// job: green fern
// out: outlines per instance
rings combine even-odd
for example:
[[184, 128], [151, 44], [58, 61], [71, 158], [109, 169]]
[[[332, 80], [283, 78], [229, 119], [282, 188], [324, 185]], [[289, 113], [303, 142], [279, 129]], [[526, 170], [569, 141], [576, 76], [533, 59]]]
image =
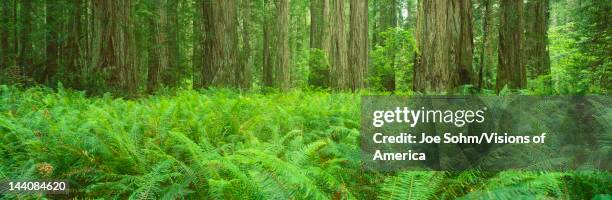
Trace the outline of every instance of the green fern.
[[444, 172], [424, 171], [404, 171], [392, 176], [386, 178], [383, 185], [380, 187], [381, 193], [378, 197], [380, 199], [432, 199], [436, 193], [440, 188], [444, 178]]
[[[14, 87], [0, 86], [0, 180], [66, 179], [70, 181], [71, 197], [80, 199], [304, 199], [380, 199], [532, 198], [587, 199], [595, 197], [607, 197], [610, 189], [610, 172], [570, 172], [548, 173], [517, 171], [506, 171], [497, 173], [474, 170], [461, 172], [407, 171], [384, 173], [366, 170], [361, 159], [359, 124], [359, 96], [354, 94], [315, 92], [300, 92], [261, 94], [214, 89], [195, 91], [185, 90], [166, 95], [157, 95], [133, 100], [117, 99], [110, 96], [86, 97], [83, 93], [60, 89], [56, 93], [47, 88], [32, 88], [24, 91]], [[0, 199], [32, 199], [52, 197], [8, 194]], [[611, 115], [605, 114], [594, 118], [603, 124]], [[53, 171], [42, 171], [36, 167], [42, 164], [52, 167]], [[551, 160], [541, 159], [543, 165], [550, 165]], [[509, 102], [493, 102], [503, 106]], [[547, 155], [543, 149], [538, 155]]]

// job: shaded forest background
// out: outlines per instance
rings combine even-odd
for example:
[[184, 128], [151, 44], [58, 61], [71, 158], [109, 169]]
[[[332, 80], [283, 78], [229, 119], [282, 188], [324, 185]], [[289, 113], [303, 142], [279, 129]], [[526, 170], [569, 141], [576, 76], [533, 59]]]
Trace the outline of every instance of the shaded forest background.
[[420, 1], [414, 0], [349, 1], [317, 0], [128, 0], [4, 0], [0, 6], [0, 84], [45, 85], [56, 88], [61, 81], [63, 86], [96, 94], [111, 92], [121, 95], [152, 93], [163, 88], [198, 88], [219, 87], [260, 90], [270, 88], [286, 91], [293, 89], [318, 88], [345, 91], [367, 88], [374, 91], [445, 92], [468, 88], [472, 91], [499, 91], [506, 87], [510, 89], [529, 89], [543, 93], [609, 93], [611, 68], [610, 3], [605, 0], [529, 0], [523, 1], [501, 0]]

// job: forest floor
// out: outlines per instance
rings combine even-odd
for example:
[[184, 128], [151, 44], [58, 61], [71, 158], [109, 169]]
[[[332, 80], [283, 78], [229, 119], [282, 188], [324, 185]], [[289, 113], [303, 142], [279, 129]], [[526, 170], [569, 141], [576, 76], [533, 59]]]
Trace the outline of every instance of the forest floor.
[[[492, 174], [473, 170], [456, 173], [433, 171], [408, 171], [393, 173], [379, 173], [364, 170], [360, 161], [359, 138], [359, 94], [332, 94], [321, 92], [294, 92], [283, 94], [241, 94], [227, 90], [178, 91], [171, 95], [155, 95], [133, 100], [109, 97], [87, 97], [81, 92], [35, 88], [24, 90], [0, 85], [0, 180], [24, 180], [57, 179], [68, 180], [71, 188], [69, 196], [78, 198], [187, 199], [409, 199], [442, 199], [488, 197], [496, 199], [542, 198], [580, 199], [597, 197], [610, 198], [612, 178], [609, 172], [532, 172], [508, 171]], [[38, 196], [6, 194], [0, 199], [33, 198]]]

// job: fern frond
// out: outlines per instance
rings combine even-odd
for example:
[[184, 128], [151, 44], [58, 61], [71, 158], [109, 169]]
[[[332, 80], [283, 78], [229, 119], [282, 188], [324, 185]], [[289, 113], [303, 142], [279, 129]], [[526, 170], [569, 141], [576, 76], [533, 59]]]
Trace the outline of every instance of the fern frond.
[[440, 188], [444, 178], [444, 173], [431, 171], [403, 171], [394, 176], [388, 177], [380, 188], [381, 192], [378, 198], [383, 199], [397, 200], [404, 199], [432, 199], [436, 193]]

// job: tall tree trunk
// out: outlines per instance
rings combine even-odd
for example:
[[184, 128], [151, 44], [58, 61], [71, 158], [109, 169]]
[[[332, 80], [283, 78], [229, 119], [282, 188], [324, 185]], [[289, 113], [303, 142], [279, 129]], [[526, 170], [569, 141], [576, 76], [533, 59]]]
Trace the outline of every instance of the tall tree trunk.
[[478, 82], [477, 86], [480, 90], [484, 88], [484, 76], [486, 65], [485, 66], [486, 61], [485, 60], [489, 57], [486, 53], [486, 49], [488, 42], [490, 29], [489, 22], [492, 8], [490, 0], [483, 0], [482, 2], [482, 6], [484, 10], [482, 17], [483, 23], [482, 27], [483, 35], [483, 40], [481, 46], [481, 51], [478, 76]]
[[526, 85], [526, 75], [525, 68], [521, 62], [522, 24], [522, 13], [523, 1], [507, 0], [501, 0], [500, 8], [501, 12], [499, 40], [500, 40], [499, 55], [499, 62], [497, 74], [496, 90], [501, 91], [506, 86], [512, 89], [524, 88]]
[[348, 66], [347, 47], [347, 43], [345, 27], [345, 21], [344, 19], [345, 15], [344, 8], [345, 8], [343, 0], [333, 1], [332, 9], [333, 11], [331, 22], [331, 56], [330, 56], [332, 87], [338, 90], [348, 90], [350, 87], [350, 76]]
[[278, 16], [278, 26], [277, 57], [277, 72], [276, 77], [278, 78], [279, 88], [283, 91], [288, 91], [290, 87], [290, 60], [289, 37], [289, 0], [279, 0], [277, 18]]
[[250, 33], [251, 29], [250, 27], [251, 23], [250, 0], [242, 0], [242, 15], [243, 13], [242, 20], [242, 40], [243, 42], [241, 56], [241, 62], [237, 71], [237, 75], [239, 78], [239, 82], [240, 88], [245, 89], [249, 89], [251, 85], [251, 69], [250, 64], [251, 54]]
[[462, 84], [467, 84], [471, 82], [472, 46], [473, 45], [471, 0], [461, 0], [448, 2], [444, 0], [434, 0], [430, 1], [422, 0], [419, 3], [417, 15], [417, 45], [418, 49], [413, 74], [413, 89], [416, 91], [430, 91], [441, 92], [448, 91]]
[[19, 34], [20, 38], [19, 39], [20, 48], [19, 59], [19, 65], [22, 69], [22, 75], [32, 77], [35, 75], [35, 69], [33, 65], [33, 53], [32, 40], [33, 18], [33, 8], [32, 1], [28, 0], [21, 1], [20, 18], [21, 24]]
[[19, 44], [20, 38], [18, 35], [19, 31], [18, 24], [18, 16], [17, 18], [18, 12], [17, 8], [18, 6], [18, 0], [13, 0], [13, 10], [12, 14], [13, 14], [12, 18], [13, 24], [13, 49], [14, 57], [12, 58], [15, 65], [20, 63], [19, 58]]
[[9, 44], [9, 36], [10, 32], [9, 32], [10, 13], [11, 15], [9, 2], [8, 0], [4, 0], [3, 2], [2, 0], [0, 11], [1, 9], [0, 16], [0, 70], [1, 72], [4, 68], [9, 66], [10, 54], [12, 54], [11, 51]]
[[483, 31], [483, 39], [481, 45], [480, 60], [478, 74], [478, 89], [492, 89], [495, 87], [493, 81], [495, 79], [493, 71], [497, 68], [498, 60], [498, 32], [498, 28], [497, 24], [499, 19], [495, 5], [497, 4], [498, 0], [482, 0], [483, 6], [482, 5]]
[[368, 0], [350, 0], [350, 42], [349, 46], [350, 52], [350, 63], [352, 79], [352, 87], [353, 91], [359, 90], [365, 88], [365, 83], [368, 64]]
[[203, 63], [201, 74], [202, 74], [203, 84], [202, 86], [206, 88], [212, 86], [212, 82], [215, 76], [216, 71], [214, 65], [214, 59], [219, 59], [214, 56], [214, 42], [216, 35], [216, 31], [214, 25], [214, 9], [213, 2], [209, 1], [203, 0], [202, 5], [202, 12], [203, 18], [202, 22], [203, 36], [202, 51]]
[[96, 30], [95, 26], [95, 21], [97, 13], [94, 8], [93, 1], [91, 0], [86, 0], [85, 5], [85, 10], [89, 10], [89, 13], [85, 14], [85, 26], [84, 31], [85, 29], [84, 35], [85, 39], [84, 40], [85, 49], [83, 57], [83, 62], [85, 62], [85, 67], [82, 67], [83, 71], [86, 71], [86, 73], [83, 73], [81, 79], [85, 85], [89, 84], [88, 81], [87, 76], [92, 70], [92, 66], [95, 70], [95, 60], [91, 58], [96, 54], [94, 44], [96, 34], [91, 31], [85, 31], [88, 30]]
[[167, 52], [167, 66], [165, 67], [167, 72], [162, 74], [162, 80], [163, 84], [170, 87], [174, 87], [178, 85], [184, 73], [184, 67], [181, 66], [181, 51], [179, 45], [179, 33], [180, 27], [178, 15], [179, 4], [179, 0], [165, 0], [166, 6], [162, 9], [166, 9], [166, 15], [165, 30], [164, 30], [166, 37], [165, 47]]
[[[459, 41], [452, 46], [455, 53], [455, 65], [457, 65], [459, 69], [459, 85], [476, 85], [477, 81], [474, 71], [472, 67], [473, 55], [473, 12], [471, 0], [467, 0], [463, 1], [452, 1], [455, 5], [453, 18], [458, 19], [460, 24], [459, 28], [453, 29], [453, 40]], [[460, 34], [456, 34], [457, 31]]]
[[58, 69], [58, 50], [59, 46], [58, 42], [59, 30], [59, 22], [60, 21], [56, 20], [61, 18], [61, 13], [58, 8], [57, 2], [50, 0], [46, 0], [46, 26], [47, 30], [46, 39], [47, 44], [46, 49], [46, 64], [45, 69], [43, 73], [39, 78], [38, 82], [43, 83], [53, 86], [53, 78]]
[[[331, 25], [330, 27], [331, 21], [331, 14], [330, 16], [331, 9], [330, 4], [330, 0], [323, 0], [322, 17], [322, 21], [321, 23], [322, 25], [320, 33], [322, 34], [321, 37], [321, 45], [320, 47], [326, 55], [328, 57], [330, 56], [331, 52]], [[329, 76], [329, 71], [327, 73]]]
[[548, 0], [528, 0], [525, 6], [524, 26], [525, 30], [524, 45], [523, 53], [524, 57], [523, 61], [526, 69], [530, 72], [529, 74], [532, 79], [542, 75], [550, 74], [550, 59], [547, 46], [548, 44], [548, 33], [547, 35], [548, 27]]
[[94, 6], [95, 14], [94, 25], [96, 28], [95, 33], [99, 35], [94, 44], [97, 48], [96, 52], [98, 55], [95, 62], [96, 72], [94, 76], [98, 76], [102, 77], [104, 83], [110, 90], [119, 92], [125, 94], [134, 94], [138, 88], [137, 84], [136, 67], [135, 63], [136, 57], [133, 28], [132, 13], [132, 4], [131, 0], [117, 0], [113, 1], [99, 0], [94, 0]]
[[238, 42], [238, 31], [237, 33], [238, 24], [236, 0], [220, 0], [222, 5], [217, 8], [223, 8], [215, 13], [219, 16], [223, 16], [221, 20], [216, 20], [217, 24], [216, 27], [222, 27], [221, 29], [217, 29], [218, 33], [217, 36], [220, 36], [222, 43], [216, 51], [220, 52], [223, 51], [222, 57], [216, 65], [218, 77], [217, 75], [212, 83], [221, 86], [238, 87], [237, 77], [234, 75], [238, 64], [239, 49]]
[[203, 1], [203, 15], [204, 39], [203, 50], [204, 64], [201, 72], [204, 79], [204, 87], [212, 86], [221, 87], [237, 87], [238, 83], [236, 75], [236, 70], [238, 63], [238, 44], [236, 0], [217, 0], [207, 1]]
[[81, 53], [81, 39], [82, 35], [81, 26], [81, 11], [83, 7], [83, 3], [82, 0], [72, 0], [70, 21], [69, 28], [68, 42], [66, 52], [67, 57], [66, 68], [66, 72], [63, 78], [67, 85], [73, 88], [81, 88], [81, 63], [79, 62]]
[[156, 0], [152, 2], [153, 11], [154, 15], [148, 18], [150, 29], [152, 33], [150, 37], [149, 52], [149, 58], [147, 78], [147, 92], [152, 93], [162, 84], [162, 78], [163, 74], [170, 73], [166, 68], [168, 67], [168, 44], [166, 30], [167, 21], [166, 4], [165, 0]]
[[[263, 49], [263, 70], [262, 68], [263, 75], [262, 73], [263, 85], [266, 87], [273, 87], [274, 85], [273, 78], [274, 80], [273, 73], [273, 68], [271, 63], [270, 50], [269, 46], [270, 44], [270, 35], [269, 30], [268, 30], [264, 28], [263, 39], [264, 46]], [[265, 22], [266, 25], [269, 22]]]
[[[310, 46], [311, 50], [318, 50], [324, 54], [325, 58], [329, 58], [330, 52], [330, 25], [329, 0], [311, 0], [310, 5], [310, 19], [311, 23], [310, 38]], [[320, 60], [311, 60], [310, 65], [311, 77], [317, 77], [309, 81], [313, 86], [326, 88], [329, 87], [329, 65], [321, 66], [318, 65], [327, 64], [327, 60], [322, 61]], [[314, 51], [310, 52], [314, 54]], [[315, 54], [310, 56], [316, 56]]]
[[322, 14], [322, 8], [321, 4], [322, 4], [324, 0], [311, 0], [310, 3], [310, 19], [311, 23], [310, 32], [310, 48], [316, 48], [320, 49], [319, 45], [320, 45], [321, 38], [320, 32], [319, 34], [322, 25], [321, 23], [323, 15]]
[[272, 43], [272, 36], [270, 32], [274, 24], [271, 16], [269, 6], [270, 8], [270, 3], [268, 0], [264, 0], [264, 19], [262, 30], [263, 28], [263, 62], [262, 66], [263, 66], [262, 72], [263, 86], [266, 87], [274, 87], [274, 73], [272, 61], [272, 56], [270, 47]]
[[329, 21], [329, 0], [311, 0], [311, 6], [310, 4], [311, 14], [311, 27], [310, 44], [310, 48], [314, 48], [322, 50], [327, 54], [329, 54], [329, 42], [330, 38], [329, 34], [330, 30]]
[[398, 0], [380, 0], [375, 2], [375, 6], [377, 13], [377, 19], [375, 23], [377, 25], [374, 29], [375, 33], [373, 39], [375, 45], [380, 45], [384, 42], [382, 38], [380, 38], [380, 33], [387, 31], [390, 28], [397, 27], [398, 23], [398, 18], [397, 20], [398, 12]]
[[202, 88], [206, 87], [205, 82], [204, 73], [204, 55], [204, 36], [206, 33], [204, 27], [204, 19], [205, 21], [203, 10], [204, 12], [203, 1], [201, 0], [196, 0], [194, 4], [193, 29], [193, 37], [192, 64], [192, 68], [193, 82], [192, 84], [193, 88]]

